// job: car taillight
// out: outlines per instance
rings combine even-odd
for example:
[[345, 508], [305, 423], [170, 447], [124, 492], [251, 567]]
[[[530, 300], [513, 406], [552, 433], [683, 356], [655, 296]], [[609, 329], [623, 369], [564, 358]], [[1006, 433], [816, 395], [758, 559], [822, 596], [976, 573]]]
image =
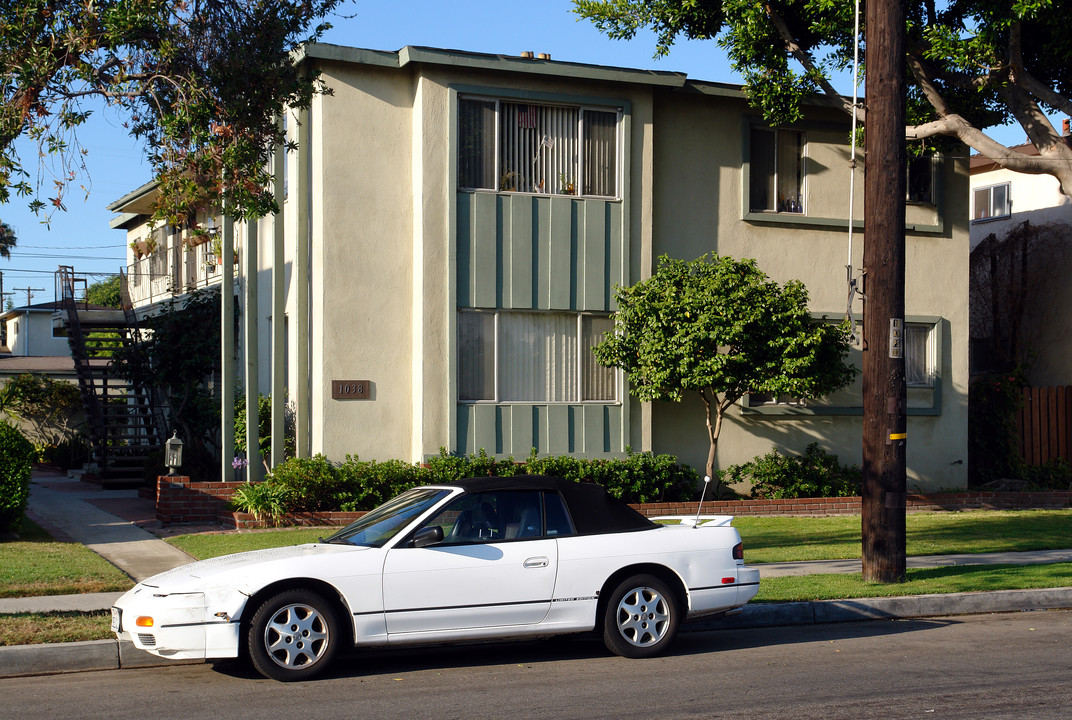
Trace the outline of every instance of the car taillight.
[[733, 547], [732, 554], [733, 558], [737, 560], [743, 560], [743, 542], [737, 544]]

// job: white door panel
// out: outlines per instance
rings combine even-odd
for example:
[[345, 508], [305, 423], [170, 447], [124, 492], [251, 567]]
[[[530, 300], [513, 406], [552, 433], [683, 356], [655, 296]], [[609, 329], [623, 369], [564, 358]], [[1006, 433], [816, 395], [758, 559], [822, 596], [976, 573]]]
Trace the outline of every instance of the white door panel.
[[532, 540], [419, 548], [397, 548], [389, 551], [384, 569], [383, 583], [388, 634], [531, 624], [540, 623], [548, 613], [554, 589], [557, 569], [557, 545], [554, 539]]

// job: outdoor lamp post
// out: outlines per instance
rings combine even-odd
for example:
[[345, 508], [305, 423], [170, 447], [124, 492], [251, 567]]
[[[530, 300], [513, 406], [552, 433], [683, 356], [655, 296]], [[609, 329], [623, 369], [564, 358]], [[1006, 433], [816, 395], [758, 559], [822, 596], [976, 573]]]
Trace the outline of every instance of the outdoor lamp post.
[[176, 469], [182, 465], [182, 454], [183, 444], [181, 440], [177, 438], [177, 431], [175, 431], [172, 438], [167, 440], [165, 444], [165, 463], [169, 470], [169, 475], [174, 476], [177, 474]]

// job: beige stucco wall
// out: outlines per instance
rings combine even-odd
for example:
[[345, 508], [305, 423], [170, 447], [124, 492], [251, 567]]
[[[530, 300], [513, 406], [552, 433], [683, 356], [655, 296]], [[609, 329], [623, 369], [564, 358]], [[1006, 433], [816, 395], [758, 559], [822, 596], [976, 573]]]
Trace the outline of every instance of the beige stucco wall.
[[[809, 217], [837, 218], [838, 225], [776, 224], [742, 220], [742, 124], [749, 113], [742, 100], [675, 95], [660, 98], [655, 118], [655, 162], [654, 255], [665, 253], [689, 260], [707, 252], [754, 258], [768, 275], [780, 282], [798, 278], [808, 287], [813, 311], [840, 318], [845, 312], [847, 255], [848, 147], [835, 148], [839, 134], [825, 125], [809, 129], [805, 191]], [[941, 186], [946, 188], [943, 233], [910, 234], [906, 241], [906, 316], [942, 316], [945, 341], [941, 359], [941, 414], [935, 417], [909, 417], [908, 486], [928, 490], [966, 485], [967, 435], [967, 301], [966, 162], [948, 162]], [[861, 417], [823, 414], [805, 417], [744, 415], [734, 407], [720, 437], [718, 464], [721, 469], [773, 450], [799, 453], [814, 440], [849, 464], [861, 462]], [[679, 404], [654, 403], [652, 448], [672, 453], [699, 469], [704, 465], [708, 448], [702, 404], [697, 397]], [[928, 225], [938, 222], [934, 207], [909, 208], [910, 222]], [[853, 264], [858, 270], [862, 261], [863, 233], [857, 232], [853, 243]], [[856, 178], [856, 218], [862, 217], [863, 176]], [[838, 117], [819, 113], [810, 116], [812, 122], [836, 121]], [[862, 320], [862, 304], [853, 305], [857, 320]]]
[[[311, 366], [312, 450], [340, 460], [348, 453], [370, 458], [407, 458], [410, 454], [409, 429], [412, 419], [412, 299], [413, 175], [412, 148], [414, 84], [408, 74], [375, 68], [326, 63], [324, 78], [333, 95], [320, 97], [312, 109], [312, 206], [311, 313], [312, 361]], [[371, 400], [332, 400], [331, 380], [371, 380]]]

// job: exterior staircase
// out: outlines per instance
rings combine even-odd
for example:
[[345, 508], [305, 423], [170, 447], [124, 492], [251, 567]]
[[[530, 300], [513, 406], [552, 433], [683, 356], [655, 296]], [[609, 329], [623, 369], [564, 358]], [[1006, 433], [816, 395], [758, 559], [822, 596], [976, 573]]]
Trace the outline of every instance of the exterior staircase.
[[120, 283], [123, 309], [90, 309], [85, 301], [86, 279], [75, 275], [72, 267], [61, 266], [57, 273], [68, 330], [68, 336], [86, 416], [91, 450], [91, 462], [96, 465], [96, 473], [105, 487], [131, 487], [143, 484], [144, 468], [151, 454], [163, 447], [164, 421], [161, 402], [154, 400], [152, 389], [125, 379], [111, 359], [115, 351], [138, 343], [140, 339], [136, 316], [127, 294], [125, 281]]

